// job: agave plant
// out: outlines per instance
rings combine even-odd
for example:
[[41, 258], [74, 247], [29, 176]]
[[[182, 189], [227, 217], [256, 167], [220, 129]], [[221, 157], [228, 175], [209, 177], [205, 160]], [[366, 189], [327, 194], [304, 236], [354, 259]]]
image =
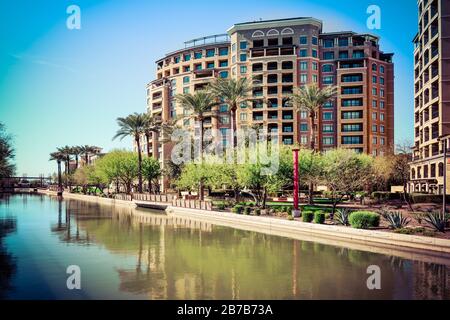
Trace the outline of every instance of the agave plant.
[[350, 225], [349, 221], [349, 217], [352, 211], [346, 208], [342, 208], [344, 209], [338, 209], [335, 214], [335, 217], [334, 217], [336, 221], [339, 225], [348, 226]]
[[391, 229], [400, 229], [405, 227], [411, 222], [410, 218], [404, 217], [403, 216], [401, 212], [397, 211], [389, 212], [390, 211], [386, 212], [383, 212], [382, 215], [388, 222], [390, 226]]
[[447, 214], [444, 219], [440, 212], [427, 212], [424, 217], [423, 219], [429, 224], [437, 231], [441, 232], [445, 232], [446, 225], [449, 218]]

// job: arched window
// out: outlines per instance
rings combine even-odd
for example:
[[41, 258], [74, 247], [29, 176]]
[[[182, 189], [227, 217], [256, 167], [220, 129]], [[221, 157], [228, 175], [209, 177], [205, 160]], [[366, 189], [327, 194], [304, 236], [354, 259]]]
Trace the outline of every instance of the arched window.
[[275, 29], [272, 29], [267, 32], [267, 36], [277, 36], [279, 35], [279, 31]]
[[257, 30], [253, 32], [252, 36], [253, 38], [258, 37], [264, 37], [264, 32], [260, 30]]
[[293, 34], [294, 34], [294, 33], [293, 29], [288, 27], [289, 28], [284, 28], [281, 32], [282, 35]]

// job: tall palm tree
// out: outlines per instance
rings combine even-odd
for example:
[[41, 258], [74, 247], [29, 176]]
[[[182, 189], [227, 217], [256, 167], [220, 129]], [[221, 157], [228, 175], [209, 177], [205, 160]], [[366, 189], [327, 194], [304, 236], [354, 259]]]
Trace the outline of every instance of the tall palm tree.
[[72, 155], [75, 157], [76, 167], [75, 165], [75, 170], [78, 169], [79, 165], [79, 157], [81, 154], [81, 148], [78, 146], [75, 146], [71, 147], [71, 151]]
[[230, 109], [231, 123], [231, 131], [232, 145], [234, 149], [237, 145], [236, 136], [235, 130], [236, 131], [237, 122], [236, 113], [238, 106], [242, 104], [246, 104], [249, 98], [249, 94], [252, 89], [251, 85], [247, 78], [234, 79], [218, 78], [213, 82], [209, 85], [208, 89], [214, 96], [222, 101], [228, 105]]
[[157, 140], [157, 134], [159, 134], [161, 127], [160, 122], [158, 118], [149, 113], [145, 114], [144, 113], [145, 119], [145, 121], [144, 134], [146, 138], [147, 150], [147, 156], [150, 157], [151, 155], [150, 146], [149, 142], [152, 137], [153, 139], [153, 143], [155, 144], [159, 143], [155, 140]]
[[66, 145], [66, 146], [58, 148], [57, 147], [57, 151], [61, 153], [64, 157], [65, 169], [65, 173], [67, 177], [70, 173], [70, 162], [72, 154], [72, 150], [70, 146]]
[[58, 193], [62, 193], [62, 184], [61, 167], [61, 163], [62, 161], [66, 161], [66, 155], [58, 151], [50, 154], [50, 158], [49, 161], [57, 161], [58, 169]]
[[[199, 144], [200, 160], [202, 163], [203, 157], [203, 149], [204, 123], [205, 113], [210, 112], [213, 106], [218, 105], [217, 98], [211, 92], [204, 90], [200, 90], [192, 94], [189, 93], [176, 95], [175, 100], [187, 110], [192, 112], [187, 117], [194, 118], [199, 124]], [[204, 201], [204, 188], [203, 183], [204, 182], [200, 181], [199, 192], [199, 199]]]
[[[322, 89], [320, 89], [317, 85], [313, 84], [314, 85], [308, 85], [298, 88], [298, 91], [290, 96], [290, 101], [294, 106], [297, 112], [300, 111], [304, 111], [308, 112], [310, 120], [310, 146], [311, 150], [316, 151], [315, 139], [316, 133], [316, 114], [318, 113], [325, 103], [332, 99], [337, 93], [337, 87], [333, 86], [329, 86]], [[312, 204], [313, 202], [313, 185], [311, 182], [309, 185], [309, 203]]]
[[200, 150], [200, 156], [203, 152], [203, 145], [204, 123], [205, 113], [211, 112], [212, 107], [216, 106], [219, 104], [214, 94], [205, 90], [199, 90], [192, 94], [188, 93], [184, 94], [180, 94], [175, 96], [175, 100], [182, 106], [187, 110], [191, 112], [187, 117], [192, 118], [199, 123], [200, 126], [199, 130]]
[[333, 86], [329, 86], [321, 89], [316, 85], [308, 85], [298, 88], [298, 91], [290, 96], [291, 103], [293, 103], [296, 111], [304, 111], [308, 112], [310, 120], [310, 147], [312, 150], [316, 150], [315, 142], [316, 128], [316, 115], [326, 102], [330, 101], [337, 93], [337, 87]]
[[84, 157], [85, 166], [89, 164], [89, 156], [100, 152], [101, 148], [94, 146], [88, 145], [78, 146], [80, 152], [79, 154]]
[[145, 133], [146, 121], [146, 116], [143, 114], [135, 113], [129, 115], [125, 118], [121, 117], [117, 118], [117, 123], [119, 128], [116, 134], [112, 139], [120, 138], [121, 140], [127, 136], [131, 136], [135, 141], [137, 147], [138, 157], [138, 192], [142, 194], [142, 159], [140, 137]]

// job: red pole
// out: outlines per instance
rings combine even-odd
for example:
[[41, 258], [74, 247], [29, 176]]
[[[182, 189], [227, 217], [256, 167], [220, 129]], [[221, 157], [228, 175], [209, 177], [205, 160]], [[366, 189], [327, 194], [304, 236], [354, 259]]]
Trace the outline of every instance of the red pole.
[[298, 155], [299, 149], [295, 148], [297, 149], [293, 149], [294, 163], [294, 208], [295, 210], [299, 210], [299, 200], [298, 196], [299, 192], [299, 170]]

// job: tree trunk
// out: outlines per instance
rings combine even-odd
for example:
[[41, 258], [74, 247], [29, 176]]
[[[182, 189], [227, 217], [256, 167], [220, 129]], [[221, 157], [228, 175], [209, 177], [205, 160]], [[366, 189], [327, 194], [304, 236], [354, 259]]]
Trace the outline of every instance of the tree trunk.
[[237, 123], [236, 114], [237, 105], [232, 105], [230, 109], [231, 121], [231, 141], [233, 149], [234, 149], [237, 147], [236, 130]]
[[89, 155], [86, 151], [85, 156], [85, 164], [87, 167], [88, 164], [88, 159], [89, 161], [88, 157]]
[[62, 192], [62, 180], [61, 165], [61, 161], [59, 160], [57, 161], [58, 167], [58, 192]]
[[151, 195], [152, 191], [152, 184], [151, 179], [148, 179], [149, 192]]
[[[203, 161], [203, 118], [199, 118], [200, 131], [199, 136], [200, 142], [199, 140], [200, 156], [200, 162], [202, 165]], [[203, 179], [200, 180], [199, 195], [199, 200], [202, 201], [204, 200], [204, 184]]]
[[146, 136], [147, 148], [146, 147], [147, 151], [147, 156], [150, 157], [150, 143], [149, 145], [150, 137], [150, 132], [146, 132], [145, 135]]
[[310, 146], [311, 150], [315, 151], [315, 112], [311, 112], [310, 115]]
[[142, 193], [142, 156], [141, 152], [140, 141], [139, 136], [136, 136], [135, 139], [137, 145], [138, 153], [138, 192], [141, 193]]
[[267, 188], [265, 187], [264, 186], [263, 191], [262, 207], [264, 209], [266, 209], [267, 192]]
[[76, 165], [76, 169], [78, 169], [78, 165], [79, 163], [78, 158], [78, 154], [75, 155]]

